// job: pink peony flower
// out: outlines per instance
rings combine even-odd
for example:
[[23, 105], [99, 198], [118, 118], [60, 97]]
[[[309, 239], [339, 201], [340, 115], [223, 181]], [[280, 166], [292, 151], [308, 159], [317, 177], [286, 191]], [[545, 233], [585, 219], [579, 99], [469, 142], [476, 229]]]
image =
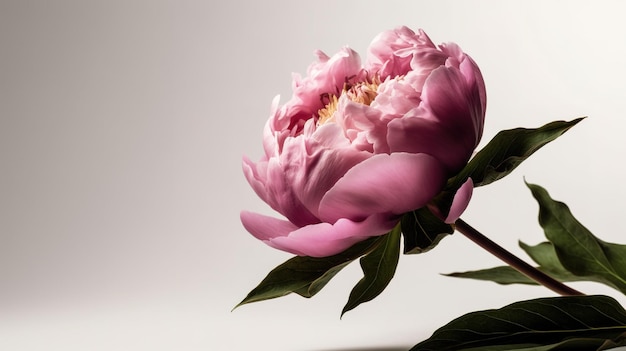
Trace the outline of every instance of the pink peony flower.
[[[441, 191], [447, 179], [464, 167], [482, 136], [486, 102], [484, 82], [476, 63], [454, 43], [435, 46], [423, 31], [416, 33], [405, 26], [379, 34], [372, 42], [364, 66], [357, 53], [346, 47], [332, 57], [318, 51], [318, 62], [311, 65], [305, 78], [294, 75], [293, 98], [280, 107], [276, 97], [273, 102], [271, 115], [265, 127], [263, 144], [266, 155], [255, 163], [244, 157], [243, 170], [246, 178], [259, 197], [284, 216], [285, 220], [246, 211], [241, 212], [241, 222], [250, 233], [272, 247], [299, 255], [322, 257], [336, 254], [369, 237], [385, 234], [396, 225], [402, 214], [423, 207]], [[459, 192], [445, 221], [452, 222], [458, 218], [470, 201], [471, 179]]]

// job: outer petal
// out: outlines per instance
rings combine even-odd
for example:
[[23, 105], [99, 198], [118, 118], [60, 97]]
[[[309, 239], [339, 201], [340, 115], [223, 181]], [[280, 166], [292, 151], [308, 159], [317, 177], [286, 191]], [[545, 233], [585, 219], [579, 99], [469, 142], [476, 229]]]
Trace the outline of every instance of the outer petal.
[[443, 124], [450, 128], [456, 127], [460, 134], [469, 134], [473, 137], [473, 133], [468, 133], [467, 127], [473, 128], [473, 114], [475, 110], [474, 104], [480, 106], [481, 102], [479, 99], [474, 100], [472, 95], [469, 90], [465, 78], [462, 73], [458, 68], [441, 66], [433, 71], [426, 81], [422, 93], [422, 99], [425, 105], [432, 111], [434, 116]]
[[248, 157], [244, 156], [242, 162], [242, 169], [245, 177], [255, 192], [261, 199], [269, 204], [270, 198], [268, 194], [265, 186], [267, 170], [267, 166], [268, 162], [263, 159], [257, 163], [252, 162]]
[[342, 252], [356, 243], [370, 237], [385, 234], [394, 227], [397, 222], [398, 218], [379, 215], [372, 216], [358, 223], [347, 219], [340, 219], [335, 224], [323, 223], [313, 224], [300, 228], [287, 221], [247, 211], [241, 211], [240, 218], [245, 228], [254, 236], [272, 247], [298, 255], [304, 256], [323, 257], [332, 255]]
[[285, 164], [277, 158], [272, 158], [267, 161], [261, 161], [256, 164], [244, 157], [243, 166], [244, 175], [259, 197], [274, 209], [282, 214], [295, 224], [302, 226], [320, 221], [306, 208], [302, 202], [294, 192], [292, 182], [285, 170]]
[[423, 107], [439, 122], [442, 132], [455, 142], [448, 144], [449, 150], [454, 159], [458, 156], [458, 160], [447, 166], [454, 172], [466, 163], [477, 144], [482, 130], [482, 122], [484, 118], [481, 99], [475, 86], [468, 86], [465, 78], [459, 68], [442, 66], [433, 71], [426, 81], [422, 94]]
[[[426, 153], [434, 157], [442, 163], [447, 170], [448, 174], [452, 174], [465, 164], [471, 155], [473, 148], [467, 147], [459, 133], [452, 133], [446, 127], [428, 115], [429, 112], [421, 109], [414, 110], [415, 116], [409, 116], [392, 120], [388, 126], [388, 134], [387, 138], [391, 152]], [[471, 129], [469, 132], [473, 135]]]
[[440, 45], [442, 51], [452, 58], [448, 64], [452, 64], [460, 70], [466, 81], [467, 91], [472, 101], [480, 101], [480, 104], [473, 104], [473, 107], [476, 109], [475, 114], [476, 119], [475, 119], [477, 134], [477, 140], [481, 139], [484, 121], [484, 117], [486, 109], [486, 91], [482, 75], [477, 65], [467, 54], [463, 53], [460, 47], [453, 43]]
[[464, 212], [468, 205], [472, 196], [474, 184], [472, 179], [468, 178], [466, 182], [458, 189], [455, 195], [448, 215], [445, 220], [445, 223], [454, 223], [461, 215]]
[[446, 172], [438, 160], [427, 154], [394, 153], [390, 154], [378, 154], [368, 159], [351, 169], [329, 190], [320, 203], [319, 216], [323, 221], [333, 223], [341, 218], [347, 218], [358, 221], [377, 213], [394, 214], [398, 215], [423, 206], [433, 198], [441, 189], [446, 179]]
[[245, 229], [258, 239], [265, 241], [275, 238], [275, 237], [286, 236], [290, 233], [300, 228], [288, 221], [247, 211], [241, 211], [240, 215], [240, 219]]
[[369, 217], [362, 221], [352, 221], [348, 219], [340, 219], [333, 224], [325, 223], [315, 224], [303, 227], [292, 232], [288, 235], [269, 239], [266, 243], [272, 247], [299, 255], [318, 257], [325, 257], [339, 253], [347, 249], [356, 243], [369, 237], [382, 235], [385, 234], [395, 226], [398, 220], [395, 216], [391, 217], [380, 215], [375, 215]]
[[480, 71], [477, 65], [469, 56], [465, 56], [464, 60], [461, 61], [459, 68], [465, 77], [470, 90], [470, 94], [472, 94], [472, 101], [480, 100], [480, 105], [473, 105], [477, 109], [475, 112], [475, 124], [477, 132], [477, 143], [481, 140], [483, 129], [486, 110], [486, 90], [484, 80]]

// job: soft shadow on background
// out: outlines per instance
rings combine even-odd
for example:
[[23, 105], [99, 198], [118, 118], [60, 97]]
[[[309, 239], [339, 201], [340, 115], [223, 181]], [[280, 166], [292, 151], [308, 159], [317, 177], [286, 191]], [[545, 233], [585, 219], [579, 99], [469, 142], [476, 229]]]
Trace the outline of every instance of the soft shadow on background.
[[[344, 350], [372, 350], [378, 345], [414, 345], [452, 319], [470, 311], [501, 307], [517, 300], [553, 295], [540, 287], [512, 287], [442, 277], [443, 273], [494, 266], [499, 262], [457, 234], [443, 240], [439, 248], [423, 255], [402, 257], [394, 280], [382, 295], [339, 318], [352, 286], [361, 278], [358, 265], [347, 266], [321, 293], [309, 300], [291, 296], [231, 309], [274, 267], [290, 256], [268, 248], [249, 235], [240, 224], [239, 211], [243, 209], [274, 215], [254, 194], [241, 174], [241, 157], [260, 158], [262, 129], [276, 93], [286, 102], [291, 90], [291, 72], [305, 73], [317, 48], [332, 54], [347, 44], [363, 55], [375, 34], [400, 25], [424, 29], [435, 43], [455, 41], [481, 66], [487, 86], [488, 104], [483, 146], [498, 130], [519, 127], [537, 127], [553, 120], [590, 116], [552, 145], [548, 145], [508, 177], [488, 188], [477, 190], [464, 219], [519, 255], [518, 239], [534, 245], [542, 240], [535, 204], [522, 179], [547, 187], [554, 198], [566, 202], [580, 221], [605, 241], [626, 243], [614, 220], [624, 216], [621, 200], [626, 197], [624, 156], [626, 58], [624, 4], [618, 1], [386, 1], [317, 1], [313, 2], [275, 1], [7, 1], [0, 2], [0, 309], [0, 350]], [[612, 295], [624, 304], [625, 298], [600, 285], [577, 283], [572, 286], [589, 293]]]

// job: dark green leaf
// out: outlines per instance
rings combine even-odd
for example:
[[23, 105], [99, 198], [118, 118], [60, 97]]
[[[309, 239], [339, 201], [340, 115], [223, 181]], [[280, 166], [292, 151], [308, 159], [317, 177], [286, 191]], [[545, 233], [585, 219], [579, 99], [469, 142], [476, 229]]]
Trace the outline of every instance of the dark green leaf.
[[407, 213], [402, 217], [401, 224], [404, 241], [404, 254], [414, 254], [426, 252], [433, 248], [446, 236], [453, 233], [455, 229], [450, 225], [445, 223], [435, 216], [431, 212], [428, 208], [424, 207], [417, 210]]
[[569, 122], [565, 121], [554, 121], [536, 129], [519, 128], [501, 131], [482, 149], [475, 155], [464, 169], [459, 174], [454, 181], [462, 184], [469, 176], [474, 182], [475, 186], [481, 186], [486, 185], [502, 178], [512, 172], [515, 168], [539, 149], [548, 143], [556, 139], [583, 119], [582, 117]]
[[336, 265], [329, 269], [325, 272], [318, 278], [313, 281], [309, 284], [303, 287], [293, 291], [302, 297], [309, 298], [313, 296], [319, 292], [336, 274], [353, 261], [354, 260], [349, 260], [344, 263]]
[[566, 271], [558, 259], [556, 252], [552, 243], [548, 242], [543, 242], [534, 246], [531, 246], [520, 241], [519, 242], [520, 247], [537, 263], [542, 267], [548, 270], [553, 271]]
[[321, 290], [332, 277], [352, 261], [373, 250], [381, 243], [386, 241], [386, 235], [378, 237], [371, 238], [361, 242], [341, 253], [330, 257], [316, 258], [304, 256], [295, 256], [272, 270], [261, 283], [250, 292], [235, 308], [245, 304], [280, 297], [294, 292], [304, 297], [311, 297]]
[[496, 283], [505, 285], [514, 284], [521, 284], [538, 285], [535, 281], [527, 277], [510, 266], [500, 266], [491, 268], [471, 271], [449, 273], [443, 275], [451, 277], [473, 279], [478, 280], [491, 281]]
[[[555, 351], [559, 350], [564, 351], [588, 351], [592, 350], [596, 351], [605, 350], [618, 347], [623, 343], [620, 342], [619, 344], [612, 340], [607, 340], [603, 338], [571, 338], [558, 343], [540, 346], [525, 345], [521, 344], [513, 345], [497, 345], [492, 347], [488, 346], [482, 346], [477, 348], [463, 349], [463, 351], [515, 351]], [[617, 340], [622, 340], [626, 335], [626, 333], [617, 337]]]
[[525, 160], [542, 147], [560, 136], [584, 118], [578, 118], [571, 121], [555, 121], [534, 129], [518, 128], [500, 131], [484, 148], [479, 151], [457, 175], [449, 179], [445, 188], [433, 201], [444, 214], [448, 212], [455, 194], [459, 188], [468, 178], [472, 179], [475, 187], [483, 186], [499, 180], [509, 174]]
[[[537, 185], [527, 184], [540, 206], [540, 223], [544, 229], [546, 236], [550, 241], [531, 246], [520, 242], [520, 245], [533, 260], [539, 264], [538, 269], [562, 282], [585, 281], [592, 281], [602, 283], [612, 287], [626, 294], [626, 245], [622, 245], [605, 242], [595, 237], [592, 233], [573, 217], [569, 209], [564, 203], [552, 200], [546, 190]], [[536, 284], [512, 268], [504, 266], [489, 269], [449, 274], [449, 276], [492, 281], [502, 284]]]
[[539, 221], [544, 230], [546, 236], [553, 245], [557, 256], [563, 267], [575, 275], [604, 283], [617, 289], [626, 295], [626, 245], [607, 243], [597, 238], [573, 216], [568, 207], [564, 203], [553, 200], [545, 189], [537, 185], [527, 184], [539, 205]]
[[400, 246], [400, 225], [397, 225], [390, 233], [385, 236], [385, 240], [381, 243], [372, 251], [360, 259], [360, 264], [363, 270], [364, 276], [356, 285], [351, 292], [347, 303], [343, 309], [342, 315], [348, 311], [353, 309], [362, 303], [372, 300], [380, 294], [387, 286], [393, 277], [395, 273], [399, 258]]
[[613, 347], [625, 345], [626, 325], [626, 311], [612, 298], [605, 296], [575, 296], [571, 297], [544, 298], [514, 303], [497, 310], [488, 310], [470, 313], [456, 319], [439, 329], [428, 339], [415, 346], [411, 351], [442, 351], [451, 350], [458, 351], [481, 350], [601, 350]]

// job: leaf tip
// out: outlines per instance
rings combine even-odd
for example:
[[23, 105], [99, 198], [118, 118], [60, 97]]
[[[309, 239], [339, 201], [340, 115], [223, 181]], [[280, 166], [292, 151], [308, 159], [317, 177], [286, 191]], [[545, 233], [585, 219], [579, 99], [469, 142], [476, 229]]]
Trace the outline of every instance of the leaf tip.
[[357, 306], [351, 306], [351, 304], [349, 301], [344, 307], [340, 315], [340, 320], [342, 320], [343, 316], [348, 312], [355, 308]]
[[238, 308], [250, 302], [250, 301], [247, 300], [247, 298], [245, 298], [231, 309], [231, 312], [235, 311]]
[[533, 193], [537, 190], [542, 189], [539, 185], [533, 183], [529, 183], [524, 176], [524, 182], [525, 184]]

